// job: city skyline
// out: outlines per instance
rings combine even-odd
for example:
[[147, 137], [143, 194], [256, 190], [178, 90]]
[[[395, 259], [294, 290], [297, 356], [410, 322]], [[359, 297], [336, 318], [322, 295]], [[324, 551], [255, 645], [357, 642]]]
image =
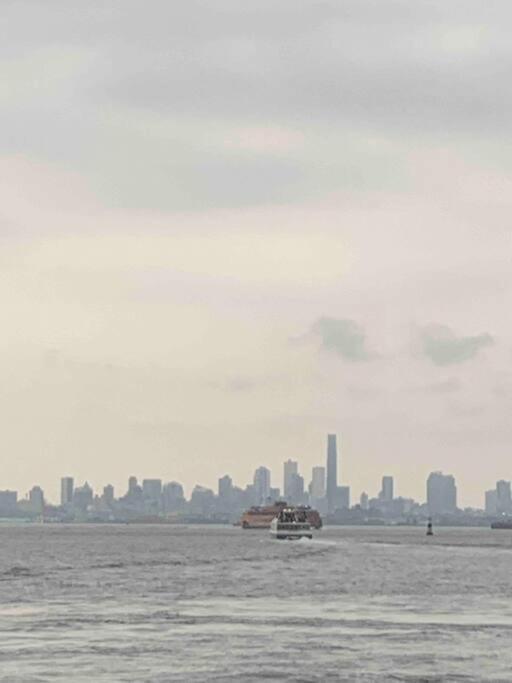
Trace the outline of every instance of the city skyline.
[[[322, 454], [315, 460], [311, 455], [308, 459], [297, 457], [278, 462], [277, 466], [270, 466], [268, 460], [256, 466], [252, 463], [246, 466], [247, 474], [237, 475], [232, 471], [199, 480], [192, 477], [181, 478], [176, 470], [167, 474], [144, 472], [137, 468], [137, 476], [139, 480], [155, 478], [165, 482], [178, 481], [183, 487], [186, 496], [190, 496], [195, 486], [203, 486], [208, 489], [216, 491], [221, 476], [227, 476], [235, 486], [253, 483], [258, 470], [269, 471], [272, 487], [278, 487], [283, 498], [285, 489], [285, 478], [284, 473], [287, 463], [293, 464], [302, 480], [302, 485], [307, 491], [315, 469], [323, 469], [325, 477], [325, 493], [327, 497], [327, 480], [329, 452], [336, 453], [335, 465], [337, 485], [347, 485], [350, 489], [352, 502], [362, 494], [379, 497], [383, 494], [384, 480], [390, 477], [380, 472], [367, 474], [364, 478], [356, 476], [341, 483], [339, 477], [341, 471], [348, 471], [351, 477], [356, 469], [349, 453], [338, 450], [338, 434], [328, 433], [326, 455], [322, 462]], [[53, 501], [57, 501], [61, 495], [64, 476], [54, 480], [47, 477], [34, 481], [30, 481], [21, 487], [0, 478], [0, 490], [13, 490], [24, 496], [28, 496], [32, 486], [41, 486], [47, 497]], [[119, 473], [109, 479], [87, 472], [87, 467], [81, 467], [78, 473], [71, 475], [75, 482], [88, 483], [95, 491], [100, 490], [107, 484], [112, 485], [116, 491], [122, 491], [127, 480], [133, 476], [133, 472]], [[407, 488], [401, 481], [400, 472], [392, 474], [391, 492], [419, 501], [426, 499], [425, 488], [429, 474], [447, 470], [442, 465], [435, 468], [424, 466], [424, 477], [419, 486]], [[461, 508], [485, 509], [486, 492], [492, 500], [495, 483], [503, 480], [505, 474], [501, 473], [494, 480], [490, 477], [477, 494], [469, 499], [462, 485], [458, 485], [458, 501]], [[464, 480], [457, 471], [454, 475], [458, 483]]]
[[[337, 448], [337, 434], [328, 433], [324, 464], [312, 465], [310, 478], [301, 468], [299, 461], [289, 459], [282, 463], [283, 479], [275, 478], [271, 469], [263, 465], [256, 466], [252, 478], [241, 488], [229, 473], [218, 476], [216, 486], [205, 486], [204, 482], [195, 481], [188, 494], [191, 501], [197, 490], [213, 492], [217, 496], [222, 497], [223, 491], [244, 490], [250, 496], [244, 500], [248, 504], [263, 505], [272, 500], [285, 500], [310, 504], [331, 515], [336, 510], [360, 505], [363, 510], [371, 500], [388, 504], [397, 499], [410, 500], [420, 504], [427, 503], [433, 512], [452, 512], [465, 507], [484, 510], [490, 513], [512, 513], [511, 482], [504, 480], [497, 480], [495, 488], [482, 491], [482, 505], [466, 506], [460, 503], [460, 495], [453, 475], [437, 471], [430, 472], [425, 482], [425, 499], [415, 498], [405, 491], [396, 496], [395, 475], [383, 474], [380, 481], [380, 488], [373, 494], [370, 486], [358, 493], [351, 489], [350, 483], [337, 479], [342, 470], [342, 459]], [[127, 492], [118, 494], [119, 498], [130, 494], [142, 484], [141, 493], [147, 498], [157, 500], [166, 487], [178, 486], [183, 497], [187, 499], [187, 492], [183, 484], [174, 478], [168, 481], [162, 477], [149, 478], [131, 474], [128, 478]], [[88, 478], [80, 484], [71, 474], [60, 477], [60, 495], [59, 504], [65, 507], [71, 503], [76, 492], [84, 491], [86, 497], [97, 491]], [[45, 503], [56, 505], [44, 492], [44, 488], [34, 483], [22, 500], [42, 503], [44, 494]], [[111, 482], [102, 484], [103, 496], [112, 503], [118, 490], [123, 491], [123, 487], [117, 488]], [[5, 487], [0, 492], [8, 498], [19, 491]]]
[[[500, 480], [495, 483], [495, 489], [483, 491], [483, 505], [469, 508], [459, 504], [456, 481], [453, 475], [437, 471], [430, 473], [425, 483], [425, 500], [415, 500], [404, 493], [395, 497], [393, 475], [382, 475], [380, 491], [373, 495], [365, 490], [351, 500], [350, 485], [339, 485], [336, 508], [332, 509], [326, 490], [326, 466], [313, 466], [311, 480], [306, 488], [296, 462], [286, 460], [283, 471], [292, 477], [286, 495], [282, 488], [272, 486], [271, 471], [261, 466], [255, 469], [252, 482], [241, 487], [227, 474], [218, 478], [216, 490], [196, 483], [188, 497], [180, 481], [142, 478], [132, 475], [128, 479], [127, 486], [118, 491], [110, 484], [105, 484], [100, 492], [94, 489], [88, 481], [80, 483], [68, 475], [60, 479], [60, 501], [49, 500], [40, 485], [34, 485], [22, 499], [15, 490], [0, 489], [0, 516], [9, 516], [19, 505], [18, 514], [49, 511], [56, 510], [90, 513], [90, 521], [109, 521], [100, 517], [108, 512], [147, 514], [151, 513], [164, 514], [180, 512], [190, 521], [191, 510], [207, 519], [211, 515], [219, 521], [228, 521], [221, 515], [234, 514], [233, 521], [245, 510], [253, 506], [264, 506], [283, 500], [295, 505], [309, 505], [337, 523], [356, 523], [364, 518], [350, 516], [354, 511], [360, 514], [366, 512], [382, 514], [387, 521], [401, 519], [409, 524], [415, 516], [415, 524], [427, 515], [447, 515], [453, 524], [455, 514], [459, 515], [457, 525], [462, 523], [461, 513], [466, 515], [464, 524], [481, 523], [482, 518], [467, 517], [468, 513], [483, 513], [489, 517], [512, 516], [511, 481]], [[298, 490], [295, 485], [296, 477], [302, 482]], [[64, 516], [55, 521], [74, 521]], [[87, 521], [80, 516], [77, 521]]]

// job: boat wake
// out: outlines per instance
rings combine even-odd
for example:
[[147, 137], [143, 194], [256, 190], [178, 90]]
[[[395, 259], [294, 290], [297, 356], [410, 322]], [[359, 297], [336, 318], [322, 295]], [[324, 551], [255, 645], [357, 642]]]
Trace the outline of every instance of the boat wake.
[[313, 537], [314, 539], [304, 538], [299, 539], [299, 543], [302, 545], [316, 546], [321, 547], [333, 547], [339, 545], [336, 541], [328, 539], [317, 538]]

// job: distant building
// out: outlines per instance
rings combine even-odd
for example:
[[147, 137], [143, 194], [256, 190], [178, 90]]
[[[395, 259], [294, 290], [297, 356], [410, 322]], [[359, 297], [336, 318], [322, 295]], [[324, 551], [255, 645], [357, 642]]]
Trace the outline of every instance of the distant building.
[[294, 475], [298, 475], [298, 463], [289, 459], [284, 463], [283, 482], [283, 492], [285, 499], [291, 498], [292, 492], [292, 479]]
[[219, 512], [227, 514], [227, 513], [231, 513], [235, 497], [232, 479], [228, 474], [218, 479], [218, 508]]
[[142, 490], [144, 499], [149, 501], [158, 502], [160, 501], [162, 493], [162, 479], [144, 479], [142, 483]]
[[360, 506], [362, 510], [368, 510], [369, 508], [369, 497], [367, 493], [366, 492], [362, 492], [360, 498]]
[[220, 513], [228, 514], [232, 512], [236, 496], [233, 490], [233, 481], [230, 476], [227, 474], [218, 480], [217, 491], [218, 509]]
[[4, 490], [0, 492], [0, 512], [11, 512], [15, 510], [17, 503], [17, 492], [15, 491]]
[[266, 503], [270, 497], [271, 477], [271, 473], [269, 469], [262, 466], [255, 471], [253, 481], [256, 504], [260, 505]]
[[279, 487], [271, 487], [270, 490], [270, 499], [273, 501], [278, 501], [280, 498], [280, 491]]
[[350, 486], [338, 486], [337, 488], [335, 505], [335, 509], [346, 510], [350, 508]]
[[122, 504], [130, 509], [130, 510], [142, 513], [144, 507], [142, 487], [138, 483], [137, 477], [131, 475], [128, 480], [128, 489], [126, 494], [122, 500]]
[[391, 502], [394, 497], [394, 481], [392, 476], [383, 476], [382, 481], [382, 487], [381, 491], [379, 495], [380, 500], [387, 502]]
[[31, 510], [39, 514], [43, 513], [45, 503], [43, 490], [38, 486], [34, 486], [29, 493], [29, 502]]
[[190, 503], [190, 507], [193, 514], [204, 517], [209, 517], [215, 512], [215, 496], [212, 490], [198, 485], [196, 485], [192, 492]]
[[501, 480], [496, 483], [496, 504], [497, 512], [501, 514], [509, 514], [512, 510], [511, 485], [512, 484], [508, 481]]
[[73, 506], [77, 511], [85, 512], [90, 505], [92, 505], [93, 499], [93, 491], [89, 484], [86, 481], [82, 487], [75, 487], [73, 495]]
[[393, 500], [393, 505], [396, 506], [399, 511], [399, 514], [405, 515], [409, 515], [420, 507], [413, 499], [400, 497]]
[[304, 480], [302, 476], [297, 473], [293, 473], [290, 478], [288, 489], [288, 494], [285, 496], [288, 503], [295, 504], [303, 504], [305, 499], [304, 488]]
[[247, 484], [243, 492], [244, 498], [247, 502], [248, 505], [256, 505], [257, 503], [256, 490], [255, 492], [254, 484]]
[[177, 482], [169, 482], [163, 487], [162, 496], [162, 504], [164, 512], [169, 513], [178, 512], [184, 509], [186, 501], [185, 500], [183, 486]]
[[108, 484], [103, 489], [103, 501], [108, 507], [112, 507], [114, 503], [115, 496], [114, 495], [114, 488], [112, 485]]
[[432, 472], [427, 479], [427, 503], [430, 514], [443, 514], [456, 512], [457, 507], [457, 491], [453, 475], [445, 475], [441, 472]]
[[233, 488], [233, 484], [232, 479], [228, 474], [218, 479], [218, 498], [225, 500], [230, 498], [232, 493]]
[[137, 477], [135, 476], [130, 476], [128, 480], [128, 495], [136, 495], [137, 492], [139, 488], [138, 483]]
[[336, 508], [337, 501], [338, 477], [337, 449], [336, 434], [328, 434], [327, 441], [327, 456], [326, 479], [326, 487], [327, 509], [329, 513], [333, 513]]
[[61, 480], [61, 506], [68, 506], [72, 503], [73, 499], [74, 487], [74, 481], [73, 477], [63, 477]]
[[253, 503], [252, 498], [248, 497], [246, 491], [240, 487], [233, 486], [231, 502], [229, 509], [230, 512], [234, 513], [238, 513], [250, 507]]
[[485, 510], [486, 514], [491, 515], [496, 515], [498, 511], [498, 504], [497, 493], [496, 489], [492, 489], [494, 490], [489, 490], [485, 492]]
[[312, 477], [310, 486], [309, 491], [311, 498], [315, 500], [319, 500], [325, 497], [326, 490], [325, 487], [325, 474], [326, 472], [325, 467], [320, 466], [316, 466], [312, 468]]

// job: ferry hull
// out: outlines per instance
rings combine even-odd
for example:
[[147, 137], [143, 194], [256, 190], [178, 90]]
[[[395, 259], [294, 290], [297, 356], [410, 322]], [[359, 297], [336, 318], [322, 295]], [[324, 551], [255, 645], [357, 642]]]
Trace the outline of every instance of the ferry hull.
[[[264, 506], [256, 506], [244, 512], [238, 524], [244, 529], [270, 529], [272, 520], [288, 505], [284, 502], [279, 502], [272, 505]], [[312, 528], [319, 529], [322, 527], [322, 520], [320, 515], [317, 510], [305, 507], [300, 509], [304, 511], [307, 520]]]
[[299, 540], [302, 538], [306, 538], [311, 540], [314, 536], [310, 533], [303, 533], [283, 532], [279, 532], [273, 533], [271, 530], [271, 535], [274, 539], [279, 540]]

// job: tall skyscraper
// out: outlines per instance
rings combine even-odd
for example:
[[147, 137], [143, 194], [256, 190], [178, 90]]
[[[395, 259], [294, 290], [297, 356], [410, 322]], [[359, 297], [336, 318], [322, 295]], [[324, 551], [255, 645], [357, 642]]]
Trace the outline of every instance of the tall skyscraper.
[[391, 502], [394, 497], [394, 482], [392, 476], [383, 476], [382, 481], [382, 487], [381, 491], [379, 495], [380, 500], [387, 502]]
[[73, 477], [63, 477], [61, 480], [61, 505], [64, 506], [72, 504], [74, 489], [74, 481]]
[[328, 513], [333, 513], [336, 507], [337, 491], [338, 486], [337, 481], [337, 451], [336, 434], [328, 434], [327, 441], [327, 472], [326, 487], [327, 507]]
[[453, 475], [445, 475], [440, 472], [432, 472], [427, 479], [427, 504], [431, 514], [439, 514], [455, 512], [457, 507], [457, 491]]
[[262, 466], [255, 470], [253, 481], [256, 503], [259, 505], [264, 504], [270, 496], [271, 480], [271, 471], [267, 468]]
[[293, 475], [298, 475], [298, 463], [289, 459], [284, 463], [283, 486], [283, 494], [286, 501], [292, 495], [293, 489]]

